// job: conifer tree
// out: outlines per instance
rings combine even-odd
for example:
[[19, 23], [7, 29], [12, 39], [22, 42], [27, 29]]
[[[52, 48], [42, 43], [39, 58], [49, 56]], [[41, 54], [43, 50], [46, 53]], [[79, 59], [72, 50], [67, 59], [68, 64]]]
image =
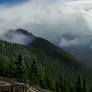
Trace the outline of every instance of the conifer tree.
[[45, 80], [46, 74], [45, 73], [45, 69], [40, 63], [40, 78], [39, 79], [40, 85], [42, 88], [46, 88]]
[[56, 78], [56, 91], [58, 92], [62, 92], [61, 88], [60, 84], [61, 86], [60, 79]]
[[27, 80], [29, 79], [29, 76], [27, 67], [25, 63], [23, 62], [21, 66], [20, 67], [21, 71], [20, 69], [21, 72], [21, 75], [20, 75], [22, 79]]
[[50, 72], [46, 71], [45, 81], [46, 85], [46, 88], [50, 90], [52, 89], [52, 77]]
[[21, 55], [19, 55], [17, 65], [17, 71], [18, 77], [22, 79], [23, 80], [28, 80], [29, 78], [29, 74], [27, 73], [29, 73], [26, 65], [23, 59], [23, 56]]
[[15, 76], [16, 72], [17, 66], [15, 63], [15, 58], [13, 57], [10, 62], [9, 67], [10, 78], [11, 77], [17, 77]]
[[83, 84], [82, 86], [83, 83], [81, 77], [81, 75], [79, 75], [78, 78], [76, 87], [76, 91], [78, 92], [82, 92], [83, 90]]
[[39, 68], [37, 63], [37, 59], [38, 58], [34, 57], [32, 63], [30, 73], [31, 80], [34, 85], [35, 83], [39, 85]]
[[65, 92], [70, 92], [70, 85], [68, 81], [64, 80], [64, 88]]
[[2, 56], [1, 54], [0, 63], [0, 70], [2, 75], [5, 76], [9, 77], [9, 63], [10, 63], [9, 59], [5, 56]]
[[50, 71], [48, 77], [49, 81], [48, 79], [49, 83], [50, 90], [52, 90], [54, 92], [56, 91], [55, 83], [55, 79], [52, 73]]
[[64, 82], [64, 78], [60, 78], [60, 80], [61, 86], [60, 84], [62, 92], [66, 91], [65, 90]]
[[21, 73], [22, 75], [21, 70], [22, 62], [23, 60], [21, 55], [18, 56], [18, 61], [16, 62], [17, 66], [17, 72], [16, 73], [17, 77], [21, 78]]
[[89, 92], [89, 90], [86, 77], [84, 77], [83, 82], [83, 92]]
[[17, 64], [21, 65], [23, 61], [23, 59], [22, 55], [20, 55], [18, 56], [18, 60]]
[[74, 87], [73, 85], [71, 88], [70, 86], [70, 92], [77, 92]]

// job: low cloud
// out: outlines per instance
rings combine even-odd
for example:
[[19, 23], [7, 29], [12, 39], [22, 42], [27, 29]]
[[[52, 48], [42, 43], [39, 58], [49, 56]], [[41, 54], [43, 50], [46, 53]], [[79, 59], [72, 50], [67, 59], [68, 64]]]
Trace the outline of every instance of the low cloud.
[[87, 36], [81, 36], [83, 37], [79, 36], [76, 37], [76, 35], [72, 40], [72, 36], [71, 34], [71, 38], [67, 39], [67, 37], [61, 37], [60, 42], [59, 40], [58, 46], [63, 47], [68, 47], [77, 46], [81, 46], [92, 45], [92, 39], [91, 35]]
[[[34, 34], [38, 36], [43, 37], [53, 42], [57, 41], [57, 39], [61, 39], [58, 44], [60, 46], [64, 45], [65, 43], [65, 46], [73, 45], [77, 45], [78, 43], [82, 44], [81, 43], [80, 41], [84, 41], [85, 38], [86, 40], [85, 44], [86, 43], [88, 43], [90, 39], [91, 41], [92, 29], [92, 1], [90, 0], [50, 0], [52, 1], [46, 0], [31, 0], [25, 3], [24, 3], [9, 7], [10, 6], [3, 6], [5, 5], [0, 6], [0, 35], [4, 34], [6, 32], [11, 29], [23, 28], [26, 29]], [[62, 38], [62, 35], [64, 35], [68, 33], [72, 35], [76, 35], [76, 38], [72, 40], [68, 41], [67, 42], [66, 38]], [[80, 39], [79, 37], [80, 35]]]
[[[19, 29], [18, 30], [11, 30], [0, 37], [1, 40], [8, 41], [8, 42], [17, 43], [19, 44], [27, 45], [29, 44], [35, 40], [35, 37], [33, 35], [28, 33], [25, 30]], [[23, 32], [25, 32], [23, 33]], [[24, 33], [26, 33], [24, 34]]]

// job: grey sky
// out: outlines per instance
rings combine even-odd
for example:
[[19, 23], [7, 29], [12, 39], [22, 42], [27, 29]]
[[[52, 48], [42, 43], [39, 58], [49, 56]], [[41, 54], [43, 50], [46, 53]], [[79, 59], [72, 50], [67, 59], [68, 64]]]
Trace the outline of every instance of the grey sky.
[[[1, 4], [0, 9], [0, 34], [2, 34], [10, 29], [24, 28], [27, 29], [34, 34], [38, 36], [44, 37], [45, 38], [51, 41], [55, 41], [61, 37], [65, 34], [70, 33], [73, 35], [77, 35], [75, 36], [79, 38], [76, 38], [77, 40], [74, 40], [70, 43], [74, 44], [72, 43], [77, 44], [73, 41], [76, 41], [78, 45], [77, 39], [78, 40], [81, 39], [85, 40], [84, 39], [85, 36], [89, 36], [88, 37], [92, 35], [92, 1], [90, 0], [56, 0], [48, 2], [49, 0], [48, 1], [42, 0], [34, 0], [14, 6], [10, 7], [2, 6]], [[87, 41], [91, 39], [90, 37]], [[80, 36], [81, 35], [80, 39], [78, 36]], [[61, 43], [58, 44], [62, 45], [62, 43]], [[61, 40], [60, 42], [63, 40], [61, 38]], [[64, 39], [63, 41], [65, 41]], [[64, 42], [63, 43], [64, 45]]]

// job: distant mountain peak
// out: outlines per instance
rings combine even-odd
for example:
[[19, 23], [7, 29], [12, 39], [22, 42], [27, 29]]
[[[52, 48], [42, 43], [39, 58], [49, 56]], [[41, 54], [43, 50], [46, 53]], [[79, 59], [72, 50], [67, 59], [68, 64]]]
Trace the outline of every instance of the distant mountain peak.
[[30, 35], [34, 36], [33, 35], [32, 33], [27, 31], [27, 30], [20, 28], [14, 31], [17, 33], [21, 33], [19, 34], [23, 33], [22, 34], [30, 36]]
[[16, 30], [14, 30], [14, 29], [9, 31], [2, 36], [1, 39], [2, 40], [10, 42], [15, 43], [26, 45], [30, 44], [36, 37], [31, 33], [28, 31], [24, 29], [20, 28]]

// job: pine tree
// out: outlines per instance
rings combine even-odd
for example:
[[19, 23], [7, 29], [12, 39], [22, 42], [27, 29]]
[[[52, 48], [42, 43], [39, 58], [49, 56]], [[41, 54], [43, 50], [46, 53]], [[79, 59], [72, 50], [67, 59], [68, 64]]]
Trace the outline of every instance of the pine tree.
[[18, 60], [17, 64], [21, 65], [23, 61], [23, 56], [21, 55], [18, 56]]
[[11, 60], [10, 64], [9, 65], [9, 71], [10, 77], [17, 77], [15, 76], [16, 72], [17, 66], [15, 63], [15, 59], [14, 56]]
[[10, 62], [9, 60], [6, 56], [2, 56], [1, 54], [0, 63], [0, 68], [1, 74], [2, 76], [6, 76], [9, 77], [9, 64]]
[[74, 86], [73, 85], [71, 88], [70, 86], [70, 92], [78, 92], [76, 91], [75, 90]]
[[22, 75], [21, 70], [22, 62], [23, 60], [21, 55], [18, 56], [18, 61], [16, 62], [17, 68], [17, 72], [16, 73], [17, 77], [21, 78], [21, 73]]
[[64, 82], [64, 78], [60, 78], [60, 80], [61, 86], [60, 84], [62, 92], [66, 91], [65, 90]]
[[31, 80], [33, 84], [38, 84], [39, 86], [39, 75], [40, 77], [39, 72], [39, 68], [37, 63], [37, 59], [38, 58], [34, 57], [32, 63], [30, 73]]
[[46, 88], [46, 86], [45, 79], [46, 75], [45, 72], [46, 74], [45, 70], [46, 71], [44, 67], [40, 64], [40, 76], [39, 81], [41, 88]]
[[68, 81], [64, 80], [64, 88], [65, 92], [70, 92], [70, 85]]
[[83, 92], [89, 92], [89, 90], [87, 82], [86, 77], [84, 77], [83, 82]]
[[27, 66], [24, 61], [23, 58], [23, 56], [21, 55], [19, 55], [17, 65], [17, 69], [18, 77], [21, 78], [21, 79], [27, 81], [25, 80], [29, 80], [29, 74]]
[[56, 91], [58, 92], [62, 92], [61, 88], [60, 84], [61, 85], [60, 81], [57, 77], [56, 82]]
[[76, 88], [76, 91], [78, 92], [82, 92], [83, 88], [83, 87], [82, 83], [83, 85], [82, 81], [81, 76], [80, 74], [78, 77]]
[[53, 91], [54, 92], [56, 91], [55, 80], [55, 79], [52, 73], [50, 71], [47, 76], [48, 77], [48, 81], [49, 89]]
[[65, 87], [64, 78], [63, 79], [62, 77], [58, 79], [57, 77], [56, 86], [56, 91], [61, 92], [65, 92]]

